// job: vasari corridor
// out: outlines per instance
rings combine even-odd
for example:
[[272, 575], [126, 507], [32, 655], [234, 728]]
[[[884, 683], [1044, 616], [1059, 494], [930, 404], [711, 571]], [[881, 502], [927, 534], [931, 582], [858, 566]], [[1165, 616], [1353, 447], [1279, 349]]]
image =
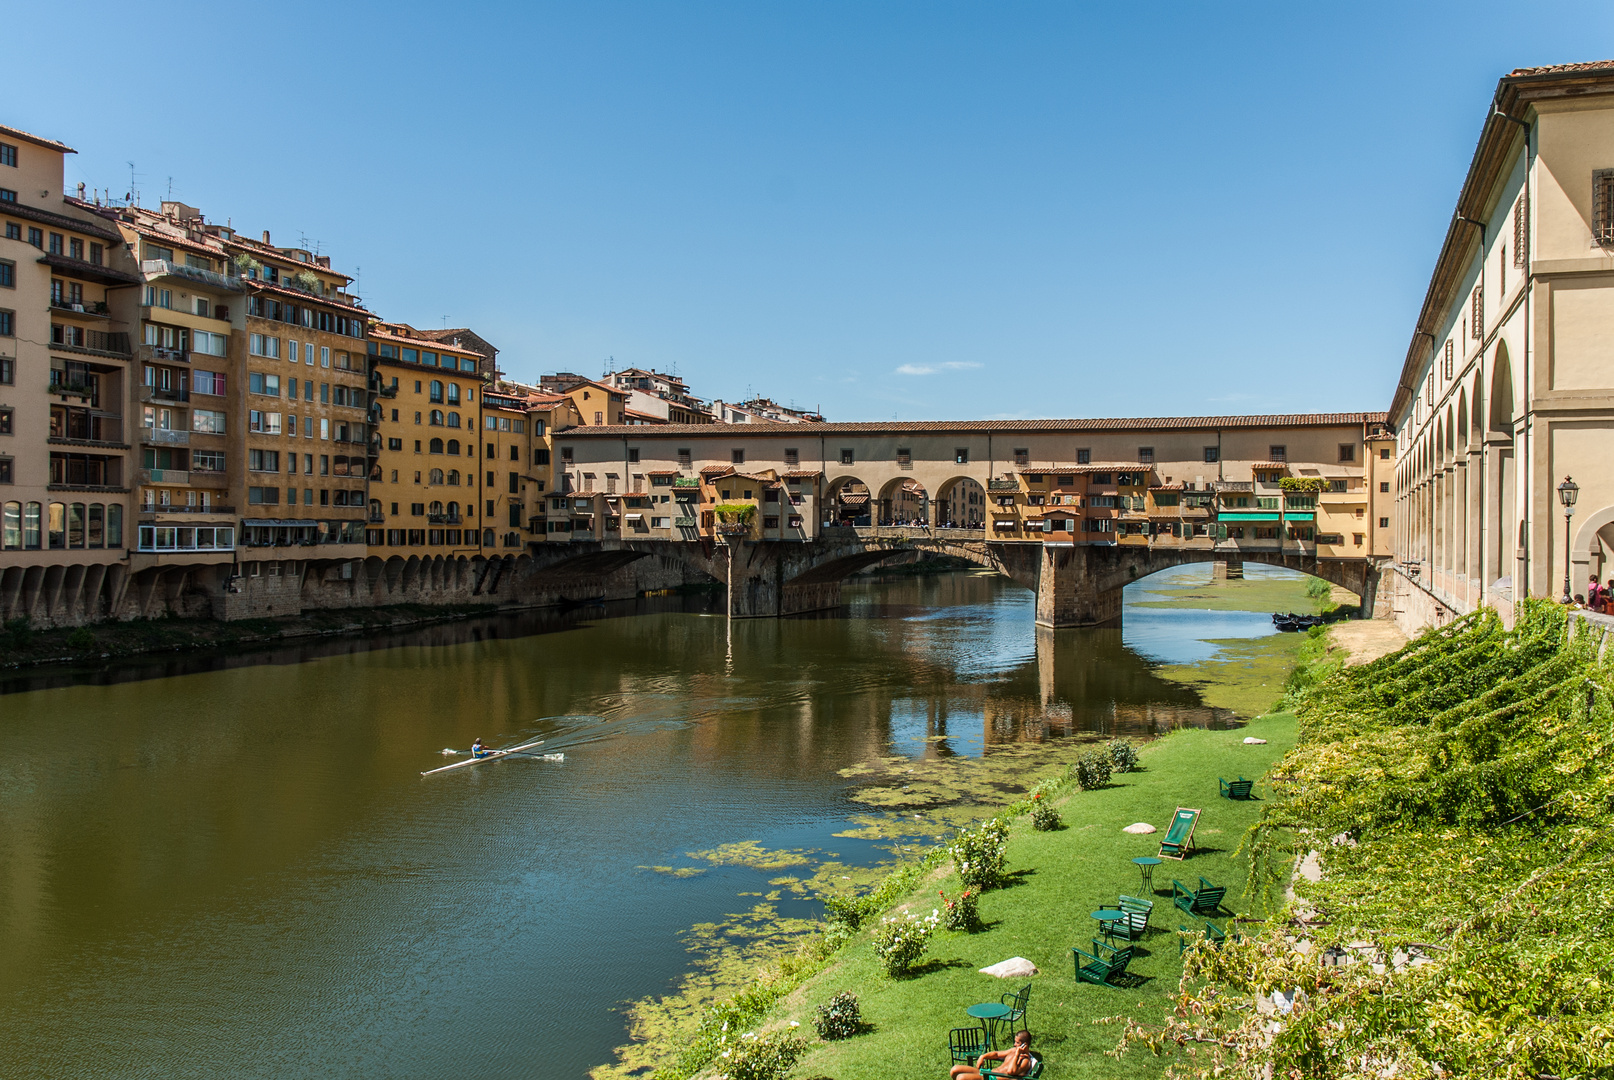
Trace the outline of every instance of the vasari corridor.
[[0, 157], [0, 1078], [575, 1078], [593, 1080], [1594, 1080], [1614, 1075], [1614, 59], [1614, 16], [1603, 6], [1129, 10], [1095, 5], [515, 4], [216, 10], [174, 0], [134, 12], [92, 1], [87, 10], [12, 12]]

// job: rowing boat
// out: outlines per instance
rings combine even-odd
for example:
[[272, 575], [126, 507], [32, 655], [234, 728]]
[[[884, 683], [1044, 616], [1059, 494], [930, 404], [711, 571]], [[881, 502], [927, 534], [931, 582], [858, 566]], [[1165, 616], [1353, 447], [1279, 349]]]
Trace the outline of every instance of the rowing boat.
[[420, 773], [425, 776], [467, 766], [479, 764], [541, 745], [545, 740], [540, 739], [524, 744], [502, 750], [491, 751], [480, 757], [475, 757]]

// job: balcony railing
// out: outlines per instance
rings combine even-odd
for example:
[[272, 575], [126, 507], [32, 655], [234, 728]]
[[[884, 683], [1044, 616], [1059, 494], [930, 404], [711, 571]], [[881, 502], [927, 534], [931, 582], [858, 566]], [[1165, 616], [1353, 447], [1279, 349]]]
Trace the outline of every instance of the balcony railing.
[[386, 518], [385, 514], [378, 511], [371, 511], [366, 518], [368, 522], [374, 524], [380, 524], [385, 522]]
[[169, 403], [186, 402], [190, 400], [190, 394], [188, 390], [179, 388], [166, 388], [142, 384], [140, 392], [140, 401], [144, 403]]
[[988, 480], [987, 485], [987, 491], [1015, 491], [1019, 490], [1019, 485], [1017, 480]]
[[189, 472], [185, 470], [142, 468], [139, 475], [142, 483], [157, 483], [181, 485], [189, 484], [190, 480]]
[[674, 477], [672, 486], [676, 488], [698, 489], [700, 485], [700, 480], [696, 477], [681, 477]]
[[681, 528], [694, 528], [696, 525], [696, 520], [692, 517], [679, 517], [674, 520], [674, 526]]
[[176, 277], [219, 289], [238, 292], [243, 290], [238, 278], [213, 271], [190, 266], [165, 259], [148, 259], [141, 262], [141, 270], [148, 279], [164, 276]]
[[144, 362], [169, 363], [190, 363], [190, 357], [189, 350], [170, 349], [147, 345], [140, 345], [136, 351], [137, 358]]
[[111, 357], [126, 361], [130, 355], [129, 335], [124, 332], [104, 332], [53, 323], [51, 327], [51, 348]]
[[234, 507], [214, 504], [204, 505], [191, 505], [164, 503], [141, 503], [136, 508], [136, 512], [144, 514], [200, 514], [219, 515], [232, 514], [236, 512]]
[[58, 378], [58, 372], [53, 369], [48, 392], [60, 396], [74, 396], [92, 403], [98, 402], [99, 380], [94, 378], [88, 379]]
[[188, 446], [190, 433], [187, 431], [157, 428], [149, 426], [141, 426], [140, 442], [156, 445], [181, 446]]
[[70, 297], [60, 296], [53, 296], [49, 302], [52, 309], [78, 314], [103, 317], [110, 317], [110, 310], [105, 301], [93, 301], [75, 300]]

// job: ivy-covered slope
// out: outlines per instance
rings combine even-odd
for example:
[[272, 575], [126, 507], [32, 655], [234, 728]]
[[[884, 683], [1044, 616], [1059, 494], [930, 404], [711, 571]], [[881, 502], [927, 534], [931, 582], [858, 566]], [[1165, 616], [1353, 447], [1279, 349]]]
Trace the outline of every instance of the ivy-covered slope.
[[1598, 634], [1584, 625], [1568, 634], [1564, 609], [1532, 601], [1510, 632], [1487, 610], [1450, 624], [1373, 663], [1338, 672], [1297, 693], [1302, 740], [1273, 770], [1269, 805], [1245, 841], [1259, 876], [1279, 888], [1301, 858], [1322, 872], [1297, 875], [1289, 903], [1262, 935], [1191, 955], [1175, 1012], [1165, 1029], [1133, 1024], [1125, 1040], [1186, 1049], [1171, 1071], [1189, 1077], [1461, 1077], [1614, 1077], [1614, 670], [1598, 657]]

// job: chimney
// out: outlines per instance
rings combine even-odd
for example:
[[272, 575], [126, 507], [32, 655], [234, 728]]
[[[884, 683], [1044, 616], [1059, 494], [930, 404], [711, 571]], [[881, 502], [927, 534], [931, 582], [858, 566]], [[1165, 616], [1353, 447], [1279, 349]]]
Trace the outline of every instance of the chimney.
[[262, 243], [265, 245], [271, 245], [270, 234], [269, 230], [264, 230], [262, 234]]

